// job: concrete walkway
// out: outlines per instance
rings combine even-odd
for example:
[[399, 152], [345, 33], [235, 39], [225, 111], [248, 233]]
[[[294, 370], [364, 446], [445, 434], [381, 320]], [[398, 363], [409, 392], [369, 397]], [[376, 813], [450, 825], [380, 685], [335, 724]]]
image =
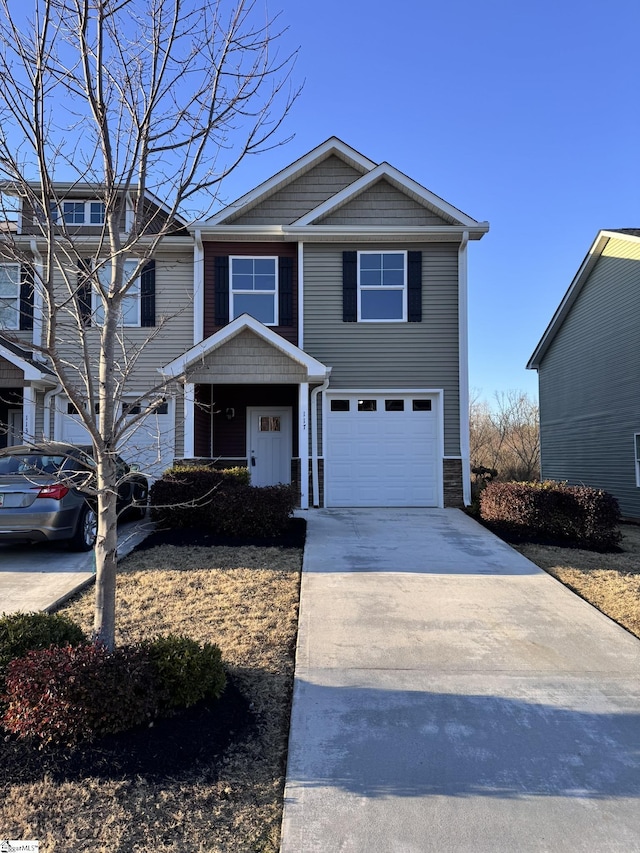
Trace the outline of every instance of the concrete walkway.
[[[85, 553], [70, 552], [63, 543], [42, 545], [13, 545], [0, 542], [0, 613], [27, 612], [45, 610], [51, 611], [74, 594], [95, 581], [95, 563], [93, 551]], [[121, 524], [118, 529], [118, 554], [122, 558], [150, 533], [153, 525], [146, 520]]]
[[321, 510], [309, 511], [281, 853], [491, 853], [640, 851], [640, 642], [457, 510]]

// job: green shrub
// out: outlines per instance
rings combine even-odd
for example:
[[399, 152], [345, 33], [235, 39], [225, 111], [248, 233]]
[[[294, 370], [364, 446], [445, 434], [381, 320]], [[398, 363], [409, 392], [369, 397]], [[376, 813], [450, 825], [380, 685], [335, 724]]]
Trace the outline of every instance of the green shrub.
[[619, 543], [621, 536], [618, 528], [621, 519], [619, 506], [615, 498], [605, 491], [585, 486], [571, 486], [551, 481], [539, 483], [489, 483], [480, 495], [480, 517], [499, 533], [511, 538], [522, 540], [555, 541], [581, 547], [604, 550], [613, 548]]
[[168, 635], [143, 644], [154, 667], [161, 704], [161, 713], [176, 708], [187, 708], [206, 697], [219, 698], [226, 684], [226, 678], [222, 662], [221, 652], [218, 646], [206, 643], [201, 647], [196, 641], [184, 636]]
[[29, 613], [4, 614], [0, 619], [0, 689], [7, 666], [10, 662], [25, 655], [28, 651], [45, 649], [50, 646], [79, 645], [89, 641], [80, 627], [66, 616], [41, 612], [31, 612]]
[[109, 651], [102, 645], [83, 645], [78, 647], [66, 646], [28, 652], [24, 657], [12, 661], [7, 668], [6, 695], [7, 707], [2, 719], [5, 729], [21, 737], [35, 737], [44, 742], [59, 742], [69, 744], [107, 734], [127, 730], [156, 716], [159, 702], [155, 671], [146, 651], [137, 646], [126, 646]]
[[286, 528], [296, 505], [296, 489], [288, 485], [253, 487], [247, 484], [245, 477], [245, 469], [230, 469], [226, 471], [216, 471], [209, 468], [186, 468], [174, 468], [153, 484], [150, 494], [151, 514], [154, 520], [169, 528], [190, 527], [199, 527], [208, 529], [215, 533], [236, 537], [267, 537], [281, 534]]

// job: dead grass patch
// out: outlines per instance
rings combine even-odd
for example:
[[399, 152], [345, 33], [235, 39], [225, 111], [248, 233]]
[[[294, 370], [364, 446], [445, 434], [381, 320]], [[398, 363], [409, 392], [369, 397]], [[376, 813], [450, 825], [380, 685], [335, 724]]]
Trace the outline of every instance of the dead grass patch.
[[[219, 643], [232, 678], [252, 704], [259, 722], [247, 739], [230, 747], [215, 772], [156, 782], [138, 777], [115, 782], [89, 776], [78, 782], [55, 783], [46, 777], [34, 784], [14, 784], [5, 779], [0, 787], [0, 837], [39, 839], [42, 853], [145, 853], [152, 850], [161, 853], [274, 853], [278, 850], [297, 621], [301, 551], [295, 549], [210, 547], [188, 548], [164, 546], [133, 554], [122, 563], [118, 581], [118, 643], [129, 642], [158, 634], [184, 633], [197, 640]], [[65, 613], [91, 631], [94, 590], [88, 591], [63, 609]]]
[[620, 552], [610, 553], [598, 553], [585, 550], [527, 544], [513, 546], [524, 555], [637, 637], [640, 638], [640, 527], [631, 524], [622, 526], [623, 537]]

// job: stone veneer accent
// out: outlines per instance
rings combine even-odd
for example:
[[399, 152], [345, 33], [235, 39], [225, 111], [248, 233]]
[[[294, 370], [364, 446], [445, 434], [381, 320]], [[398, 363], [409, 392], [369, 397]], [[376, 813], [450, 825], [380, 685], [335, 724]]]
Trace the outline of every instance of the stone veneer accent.
[[444, 507], [452, 507], [461, 508], [464, 506], [463, 495], [462, 470], [462, 459], [443, 459], [443, 466], [444, 502]]

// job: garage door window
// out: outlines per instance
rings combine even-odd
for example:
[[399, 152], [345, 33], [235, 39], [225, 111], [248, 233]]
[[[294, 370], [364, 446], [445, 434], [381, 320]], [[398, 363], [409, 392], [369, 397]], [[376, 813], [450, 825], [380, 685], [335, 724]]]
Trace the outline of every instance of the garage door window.
[[331, 412], [346, 412], [350, 411], [350, 400], [331, 400]]
[[414, 400], [412, 405], [413, 411], [424, 412], [431, 411], [432, 407], [431, 404], [431, 400]]
[[370, 399], [366, 400], [358, 400], [358, 412], [375, 412], [377, 409], [377, 401], [374, 399]]
[[404, 400], [385, 400], [385, 411], [390, 412], [404, 412]]

